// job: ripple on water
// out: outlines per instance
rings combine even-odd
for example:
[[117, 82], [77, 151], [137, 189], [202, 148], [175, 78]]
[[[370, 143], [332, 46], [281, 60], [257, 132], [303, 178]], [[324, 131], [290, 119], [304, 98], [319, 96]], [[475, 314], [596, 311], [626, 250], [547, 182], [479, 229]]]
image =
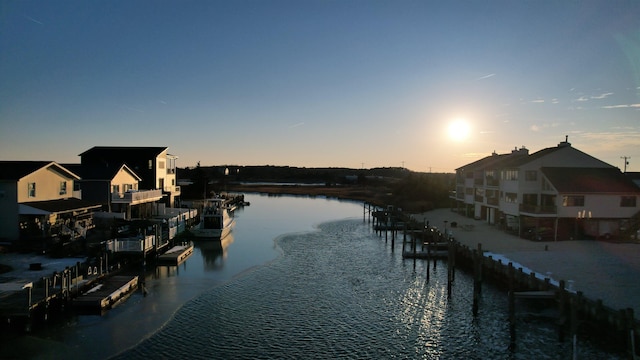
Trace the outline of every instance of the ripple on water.
[[[123, 354], [120, 358], [173, 358], [177, 356], [197, 359], [225, 358], [280, 359], [375, 358], [512, 359], [543, 358], [556, 359], [570, 357], [570, 345], [557, 343], [551, 326], [539, 324], [533, 327], [518, 323], [519, 344], [516, 354], [508, 353], [509, 333], [506, 319], [507, 299], [503, 292], [486, 285], [483, 289], [480, 316], [474, 318], [471, 313], [472, 279], [463, 273], [457, 273], [451, 298], [447, 298], [446, 265], [441, 263], [431, 274], [427, 283], [424, 262], [402, 261], [400, 254], [391, 252], [389, 243], [372, 234], [367, 226], [358, 221], [350, 220], [321, 225], [320, 231], [283, 237], [279, 244], [284, 254], [280, 259], [233, 281], [215, 288], [188, 302], [165, 327], [135, 348]], [[582, 358], [614, 357], [586, 347]]]

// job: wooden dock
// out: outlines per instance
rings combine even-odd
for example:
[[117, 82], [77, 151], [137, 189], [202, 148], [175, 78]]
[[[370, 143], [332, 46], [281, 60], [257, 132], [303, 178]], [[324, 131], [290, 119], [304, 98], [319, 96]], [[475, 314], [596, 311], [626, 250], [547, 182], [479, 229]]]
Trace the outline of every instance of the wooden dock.
[[445, 242], [431, 243], [421, 243], [415, 244], [415, 241], [411, 242], [407, 242], [403, 244], [403, 250], [402, 254], [403, 258], [428, 259], [444, 259], [448, 258], [449, 254], [449, 244]]
[[193, 252], [194, 246], [190, 243], [191, 244], [181, 245], [175, 246], [162, 255], [158, 256], [158, 263], [162, 265], [178, 265], [185, 261]]
[[77, 307], [101, 309], [107, 309], [112, 307], [115, 303], [126, 295], [135, 290], [138, 286], [138, 276], [114, 276], [105, 279], [102, 283], [96, 285], [73, 300], [72, 304]]

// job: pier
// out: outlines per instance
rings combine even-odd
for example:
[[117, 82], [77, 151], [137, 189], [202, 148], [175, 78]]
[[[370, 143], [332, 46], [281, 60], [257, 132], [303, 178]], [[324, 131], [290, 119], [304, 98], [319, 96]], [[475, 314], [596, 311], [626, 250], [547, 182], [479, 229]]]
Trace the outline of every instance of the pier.
[[118, 275], [116, 276], [108, 277], [85, 292], [81, 295], [73, 299], [72, 303], [74, 307], [79, 307], [95, 309], [108, 309], [114, 306], [119, 301], [123, 299], [138, 287], [138, 276], [124, 276]]
[[[420, 214], [394, 215], [405, 223], [404, 229], [412, 229], [421, 224], [432, 224], [427, 227], [437, 229], [435, 225], [441, 226], [452, 246], [449, 254], [450, 282], [448, 286], [454, 286], [453, 273], [457, 267], [474, 275], [474, 290], [470, 295], [473, 299], [472, 310], [475, 316], [481, 316], [481, 289], [483, 282], [488, 281], [507, 290], [509, 295], [509, 321], [512, 332], [512, 342], [511, 347], [515, 346], [515, 322], [518, 316], [518, 303], [524, 301], [545, 304], [554, 310], [559, 341], [569, 338], [577, 344], [577, 336], [581, 329], [589, 329], [620, 343], [632, 359], [637, 359], [640, 354], [638, 349], [640, 324], [634, 315], [639, 312], [640, 284], [636, 281], [640, 275], [640, 244], [617, 244], [589, 240], [553, 242], [539, 242], [523, 239], [507, 233], [483, 221], [467, 218], [448, 209], [440, 209]], [[375, 232], [386, 238], [409, 237], [416, 232], [409, 230], [402, 236], [393, 227], [383, 229], [374, 227]], [[420, 240], [409, 238], [403, 242], [403, 255], [422, 254], [417, 248]], [[369, 222], [375, 224], [390, 218], [377, 210], [369, 212]], [[367, 219], [367, 204], [365, 204], [365, 223]], [[413, 258], [430, 258], [417, 255]]]
[[193, 252], [194, 246], [190, 243], [184, 244], [175, 246], [170, 249], [166, 252], [158, 257], [158, 265], [178, 265], [185, 261]]

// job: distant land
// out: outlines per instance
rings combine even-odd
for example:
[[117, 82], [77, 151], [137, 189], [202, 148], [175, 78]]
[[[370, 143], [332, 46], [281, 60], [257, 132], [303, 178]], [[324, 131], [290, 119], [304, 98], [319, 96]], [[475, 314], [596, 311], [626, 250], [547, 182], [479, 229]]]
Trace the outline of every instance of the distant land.
[[218, 166], [178, 168], [178, 179], [183, 199], [196, 199], [222, 192], [256, 192], [276, 194], [307, 195], [366, 201], [379, 206], [392, 205], [398, 206], [408, 211], [425, 211], [449, 206], [449, 194], [455, 187], [455, 173], [427, 173], [415, 172], [399, 167], [362, 169], [340, 168], [312, 168], [268, 165], [258, 166], [216, 165]]

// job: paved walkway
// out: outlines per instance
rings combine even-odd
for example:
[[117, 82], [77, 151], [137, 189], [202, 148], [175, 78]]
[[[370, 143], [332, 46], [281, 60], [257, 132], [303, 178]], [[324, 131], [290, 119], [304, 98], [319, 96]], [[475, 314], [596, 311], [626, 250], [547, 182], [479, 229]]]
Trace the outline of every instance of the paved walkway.
[[[448, 209], [440, 209], [420, 214], [414, 214], [413, 218], [419, 221], [425, 220], [442, 230], [447, 220], [447, 230], [451, 231], [456, 240], [474, 249], [481, 242], [483, 251], [502, 255], [510, 261], [539, 274], [546, 275], [555, 281], [564, 280], [576, 291], [582, 291], [586, 297], [593, 300], [602, 299], [605, 305], [614, 309], [633, 308], [636, 319], [640, 317], [640, 244], [621, 244], [590, 240], [550, 242], [539, 242], [523, 239], [500, 230], [480, 220], [476, 220], [462, 216]], [[472, 225], [473, 229], [465, 230], [462, 225]], [[451, 222], [457, 222], [457, 228], [450, 228]]]

